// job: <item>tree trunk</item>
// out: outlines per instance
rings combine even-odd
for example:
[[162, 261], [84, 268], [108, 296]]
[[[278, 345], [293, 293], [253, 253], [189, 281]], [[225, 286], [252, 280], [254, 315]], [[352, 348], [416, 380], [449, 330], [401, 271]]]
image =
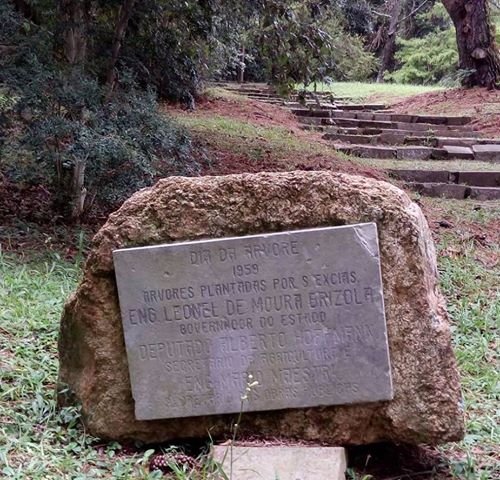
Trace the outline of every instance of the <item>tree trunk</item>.
[[463, 86], [468, 87], [480, 86], [491, 89], [496, 88], [500, 73], [500, 58], [498, 48], [496, 44], [492, 26], [490, 20], [490, 14], [488, 0], [442, 0], [455, 26], [457, 43], [459, 55], [459, 69], [469, 72], [462, 81]]
[[87, 52], [88, 18], [88, 5], [86, 1], [82, 0], [59, 0], [59, 21], [60, 25], [63, 51], [67, 62], [71, 65], [83, 64], [85, 60]]
[[87, 195], [87, 191], [84, 185], [85, 184], [85, 180], [86, 158], [77, 160], [73, 168], [71, 191], [71, 216], [73, 220], [79, 220], [84, 211], [86, 195]]
[[396, 43], [397, 33], [402, 7], [402, 0], [392, 0], [389, 10], [390, 20], [387, 36], [383, 49], [381, 59], [381, 63], [377, 78], [377, 83], [383, 83], [385, 72], [389, 69], [393, 62], [396, 48]]
[[114, 34], [111, 57], [107, 73], [107, 78], [106, 83], [108, 90], [108, 98], [112, 91], [113, 91], [116, 78], [116, 65], [126, 31], [132, 12], [136, 0], [124, 0], [124, 2], [120, 8]]
[[[58, 20], [60, 36], [57, 40], [56, 47], [71, 70], [77, 71], [85, 65], [87, 54], [90, 13], [91, 4], [89, 0], [58, 0]], [[63, 167], [58, 161], [56, 165], [59, 179], [60, 197], [64, 202], [63, 208], [70, 214], [73, 220], [79, 220], [84, 210], [86, 194], [85, 181], [86, 158], [76, 160], [70, 172], [63, 174]], [[72, 113], [81, 119], [81, 112], [76, 111]]]
[[238, 80], [239, 83], [242, 84], [244, 83], [245, 69], [245, 65], [246, 51], [245, 46], [242, 46], [240, 55], [241, 57], [239, 65]]

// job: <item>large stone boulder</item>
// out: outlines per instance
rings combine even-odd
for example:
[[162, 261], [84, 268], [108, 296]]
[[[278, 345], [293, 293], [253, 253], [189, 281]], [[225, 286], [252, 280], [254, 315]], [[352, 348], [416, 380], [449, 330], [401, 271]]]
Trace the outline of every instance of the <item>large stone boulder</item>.
[[240, 431], [260, 436], [289, 437], [346, 445], [387, 441], [431, 444], [462, 439], [464, 426], [459, 380], [451, 343], [447, 312], [438, 285], [435, 250], [426, 221], [419, 207], [402, 191], [387, 183], [364, 178], [326, 172], [295, 172], [285, 173], [246, 174], [221, 177], [186, 178], [173, 177], [161, 181], [151, 188], [138, 192], [113, 214], [95, 237], [81, 284], [66, 305], [62, 319], [59, 346], [60, 360], [59, 403], [81, 402], [84, 421], [89, 432], [98, 437], [121, 440], [130, 439], [154, 442], [177, 438], [221, 436], [228, 432], [233, 415], [225, 415], [165, 420], [139, 421], [135, 419], [112, 256], [112, 251], [119, 248], [150, 245], [188, 240], [226, 237], [305, 228], [376, 222], [378, 226], [383, 283], [390, 354], [394, 387], [394, 400], [369, 404], [273, 411], [245, 414]]

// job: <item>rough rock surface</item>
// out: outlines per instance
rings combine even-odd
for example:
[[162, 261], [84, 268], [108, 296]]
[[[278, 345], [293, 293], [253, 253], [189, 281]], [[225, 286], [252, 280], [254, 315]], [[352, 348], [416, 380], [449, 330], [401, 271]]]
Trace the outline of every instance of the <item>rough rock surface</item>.
[[431, 444], [462, 439], [464, 426], [459, 380], [451, 344], [447, 312], [438, 288], [435, 251], [427, 224], [420, 209], [399, 189], [386, 183], [364, 178], [326, 172], [283, 173], [247, 174], [222, 177], [183, 178], [175, 177], [163, 180], [151, 188], [138, 192], [113, 214], [94, 239], [81, 284], [66, 305], [62, 319], [59, 344], [60, 360], [59, 403], [80, 402], [88, 432], [98, 437], [121, 440], [130, 439], [154, 442], [175, 438], [221, 436], [227, 433], [233, 416], [227, 415], [169, 420], [135, 421], [112, 257], [112, 249], [180, 241], [374, 221], [378, 224], [386, 314], [395, 394], [394, 401], [352, 406], [342, 406], [245, 414], [240, 432], [259, 436], [300, 438], [342, 445], [387, 441]]

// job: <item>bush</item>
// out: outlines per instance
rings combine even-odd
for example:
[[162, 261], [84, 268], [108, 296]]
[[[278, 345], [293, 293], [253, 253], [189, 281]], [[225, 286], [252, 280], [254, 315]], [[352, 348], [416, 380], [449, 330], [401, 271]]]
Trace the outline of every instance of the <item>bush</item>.
[[297, 2], [291, 2], [277, 12], [269, 11], [257, 31], [255, 44], [260, 46], [260, 57], [267, 70], [267, 78], [285, 91], [300, 82], [305, 85], [332, 80], [365, 80], [372, 72], [376, 64], [375, 57], [364, 49], [360, 37], [349, 33], [335, 10], [318, 6], [319, 11], [315, 14], [311, 10], [310, 5]]
[[396, 59], [402, 66], [393, 72], [385, 75], [386, 79], [400, 83], [423, 84], [434, 84], [451, 75], [456, 71], [458, 63], [458, 54], [456, 44], [454, 29], [449, 29], [440, 32], [429, 34], [422, 38], [416, 38], [409, 40], [402, 40], [398, 43], [400, 48], [396, 55]]
[[0, 60], [0, 97], [3, 110], [7, 108], [5, 129], [8, 133], [0, 145], [1, 167], [7, 178], [18, 182], [43, 184], [52, 193], [57, 209], [62, 215], [77, 217], [98, 203], [115, 206], [138, 189], [150, 185], [159, 177], [173, 174], [189, 175], [198, 173], [198, 165], [191, 157], [190, 139], [182, 128], [159, 113], [154, 92], [139, 90], [130, 74], [122, 73], [118, 87], [109, 99], [107, 87], [101, 85], [96, 78], [80, 68], [62, 68], [47, 52], [53, 51], [52, 38], [43, 30], [31, 25], [28, 32], [21, 18], [3, 6], [6, 21], [0, 27], [0, 40], [9, 36], [9, 44], [16, 47]]
[[393, 73], [386, 73], [385, 78], [400, 83], [423, 84], [434, 84], [444, 81], [448, 82], [457, 77], [458, 55], [454, 28], [450, 18], [444, 7], [441, 3], [435, 3], [430, 10], [416, 16], [415, 20], [420, 36], [411, 39], [398, 41], [398, 51], [395, 56], [399, 66]]

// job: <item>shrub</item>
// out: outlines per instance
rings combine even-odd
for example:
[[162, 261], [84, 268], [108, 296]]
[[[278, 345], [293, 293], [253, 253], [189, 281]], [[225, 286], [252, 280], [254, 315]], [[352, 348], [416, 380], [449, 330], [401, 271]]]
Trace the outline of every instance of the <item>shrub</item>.
[[6, 21], [0, 27], [0, 39], [10, 36], [9, 41], [15, 48], [0, 60], [0, 90], [3, 98], [11, 99], [10, 103], [2, 100], [1, 105], [8, 105], [7, 121], [3, 128], [9, 131], [0, 147], [1, 167], [7, 178], [20, 182], [42, 184], [52, 193], [58, 211], [65, 216], [78, 217], [97, 203], [114, 206], [138, 189], [152, 184], [156, 178], [173, 174], [189, 175], [198, 173], [198, 165], [190, 156], [191, 147], [189, 138], [183, 129], [158, 112], [154, 91], [140, 91], [131, 75], [123, 73], [113, 96], [108, 98], [107, 89], [92, 75], [80, 68], [63, 68], [47, 53], [53, 51], [52, 37], [32, 24], [26, 32], [23, 21], [11, 10], [6, 10]]
[[386, 79], [400, 83], [423, 84], [434, 84], [451, 75], [456, 71], [458, 63], [458, 56], [454, 30], [450, 29], [435, 33], [429, 34], [422, 38], [416, 38], [409, 40], [400, 40], [399, 45], [400, 48], [396, 55], [396, 59], [402, 66], [393, 72], [385, 75]]
[[458, 56], [455, 33], [451, 20], [444, 7], [441, 3], [436, 3], [430, 10], [417, 15], [415, 21], [421, 36], [405, 40], [398, 40], [399, 49], [395, 56], [399, 66], [393, 73], [386, 73], [385, 78], [400, 83], [423, 84], [435, 84], [445, 79], [449, 81], [457, 76]]

